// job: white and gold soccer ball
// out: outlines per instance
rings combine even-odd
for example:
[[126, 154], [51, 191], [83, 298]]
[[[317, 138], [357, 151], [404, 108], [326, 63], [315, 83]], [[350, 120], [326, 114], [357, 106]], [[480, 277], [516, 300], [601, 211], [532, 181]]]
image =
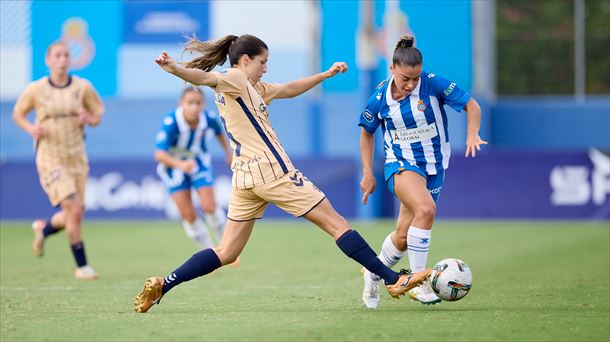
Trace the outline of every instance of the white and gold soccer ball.
[[456, 301], [467, 295], [471, 289], [472, 285], [472, 273], [468, 265], [461, 260], [453, 258], [449, 258], [439, 261], [434, 267], [430, 279], [432, 288], [438, 297], [447, 301]]

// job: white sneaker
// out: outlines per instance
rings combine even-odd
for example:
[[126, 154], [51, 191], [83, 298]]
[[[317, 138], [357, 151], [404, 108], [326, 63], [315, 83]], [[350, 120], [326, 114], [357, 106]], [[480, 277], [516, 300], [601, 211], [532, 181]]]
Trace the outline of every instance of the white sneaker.
[[93, 268], [88, 265], [82, 267], [78, 267], [75, 271], [75, 278], [85, 280], [94, 280], [98, 278], [97, 274]]
[[421, 302], [423, 304], [427, 305], [431, 305], [436, 304], [441, 302], [441, 300], [434, 292], [428, 280], [419, 286], [412, 289], [408, 292], [409, 295], [412, 300]]
[[362, 270], [364, 282], [364, 287], [362, 297], [363, 302], [366, 307], [370, 309], [375, 309], [379, 304], [380, 298], [379, 294], [380, 282], [382, 281], [372, 279], [373, 274], [372, 276], [371, 272], [363, 268]]

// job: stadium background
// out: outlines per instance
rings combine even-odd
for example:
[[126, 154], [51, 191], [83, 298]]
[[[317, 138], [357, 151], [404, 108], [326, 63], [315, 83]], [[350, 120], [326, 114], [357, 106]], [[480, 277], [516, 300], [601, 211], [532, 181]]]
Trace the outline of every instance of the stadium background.
[[[452, 80], [478, 98], [484, 108], [481, 136], [491, 144], [474, 160], [463, 159], [467, 115], [448, 110], [453, 156], [438, 210], [440, 218], [509, 219], [610, 219], [610, 68], [607, 49], [608, 43], [608, 1], [540, 1], [534, 2], [488, 1], [387, 1], [365, 2], [339, 1], [272, 1], [264, 4], [238, 1], [186, 2], [132, 1], [1, 1], [0, 34], [0, 110], [0, 220], [20, 220], [49, 215], [52, 211], [38, 184], [30, 138], [11, 121], [13, 103], [29, 81], [45, 75], [44, 52], [49, 43], [62, 38], [70, 44], [74, 64], [73, 73], [90, 79], [103, 97], [107, 110], [101, 126], [87, 130], [87, 148], [92, 166], [87, 195], [87, 218], [175, 218], [176, 214], [156, 173], [152, 158], [155, 135], [163, 117], [174, 108], [183, 83], [159, 70], [153, 60], [162, 49], [179, 56], [184, 33], [196, 33], [200, 39], [218, 38], [226, 34], [255, 34], [271, 47], [267, 82], [285, 82], [327, 69], [335, 60], [347, 61], [351, 70], [299, 98], [274, 102], [270, 108], [274, 126], [296, 166], [324, 190], [342, 215], [352, 218], [392, 217], [397, 205], [379, 179], [375, 196], [366, 208], [360, 205], [357, 119], [373, 87], [387, 76], [387, 57], [401, 33], [412, 32], [424, 56], [424, 69]], [[219, 148], [212, 143], [218, 180], [217, 195], [220, 203], [226, 205], [229, 193], [229, 171], [223, 164]], [[265, 217], [286, 217], [277, 208], [270, 208]], [[532, 21], [536, 22], [537, 31], [527, 31]], [[377, 159], [384, 155], [378, 142]], [[544, 47], [544, 51], [534, 50], [533, 45]], [[381, 159], [376, 173], [381, 177]], [[208, 100], [209, 108], [215, 110], [212, 100]], [[538, 10], [541, 17], [530, 18]]]

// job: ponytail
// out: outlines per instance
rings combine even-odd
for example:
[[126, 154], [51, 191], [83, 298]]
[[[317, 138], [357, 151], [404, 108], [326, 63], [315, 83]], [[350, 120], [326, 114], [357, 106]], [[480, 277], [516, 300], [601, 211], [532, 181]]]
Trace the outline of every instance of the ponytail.
[[202, 55], [185, 63], [185, 68], [197, 68], [208, 72], [212, 70], [215, 66], [225, 64], [228, 55], [231, 66], [237, 65], [240, 57], [245, 54], [252, 58], [263, 53], [264, 50], [268, 51], [267, 45], [261, 40], [254, 36], [246, 34], [241, 36], [228, 35], [215, 41], [208, 41], [202, 42], [195, 37], [190, 37], [185, 45], [183, 52], [189, 51], [190, 53], [196, 52]]
[[421, 53], [418, 49], [414, 47], [414, 37], [409, 35], [405, 35], [400, 38], [396, 45], [393, 55], [393, 65], [405, 65], [412, 66], [421, 65], [423, 62], [423, 57]]
[[238, 38], [238, 36], [232, 35], [228, 35], [216, 41], [208, 41], [202, 42], [194, 36], [190, 37], [185, 45], [183, 52], [188, 51], [192, 53], [195, 52], [201, 53], [201, 56], [193, 59], [185, 64], [185, 68], [197, 68], [209, 72], [217, 65], [221, 65], [225, 63], [230, 47]]

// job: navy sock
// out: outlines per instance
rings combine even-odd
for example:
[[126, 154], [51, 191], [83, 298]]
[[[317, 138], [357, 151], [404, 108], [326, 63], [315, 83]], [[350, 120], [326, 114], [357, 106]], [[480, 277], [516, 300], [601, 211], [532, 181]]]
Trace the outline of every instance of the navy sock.
[[175, 286], [183, 282], [185, 282], [207, 274], [222, 266], [220, 260], [214, 250], [209, 248], [196, 253], [188, 260], [171, 274], [164, 278], [164, 284], [162, 290], [163, 295], [169, 291]]
[[87, 265], [87, 262], [85, 254], [84, 243], [81, 241], [79, 242], [71, 245], [72, 252], [74, 256], [76, 263], [78, 267], [82, 267]]
[[337, 246], [349, 257], [356, 261], [368, 270], [382, 278], [386, 284], [393, 284], [397, 282], [400, 275], [386, 266], [378, 259], [375, 253], [364, 239], [360, 236], [358, 232], [354, 230], [350, 230], [342, 235], [336, 242]]
[[50, 219], [45, 222], [45, 226], [42, 231], [42, 233], [45, 238], [56, 233], [60, 231], [60, 229], [58, 229], [52, 226], [51, 221], [51, 219]]

